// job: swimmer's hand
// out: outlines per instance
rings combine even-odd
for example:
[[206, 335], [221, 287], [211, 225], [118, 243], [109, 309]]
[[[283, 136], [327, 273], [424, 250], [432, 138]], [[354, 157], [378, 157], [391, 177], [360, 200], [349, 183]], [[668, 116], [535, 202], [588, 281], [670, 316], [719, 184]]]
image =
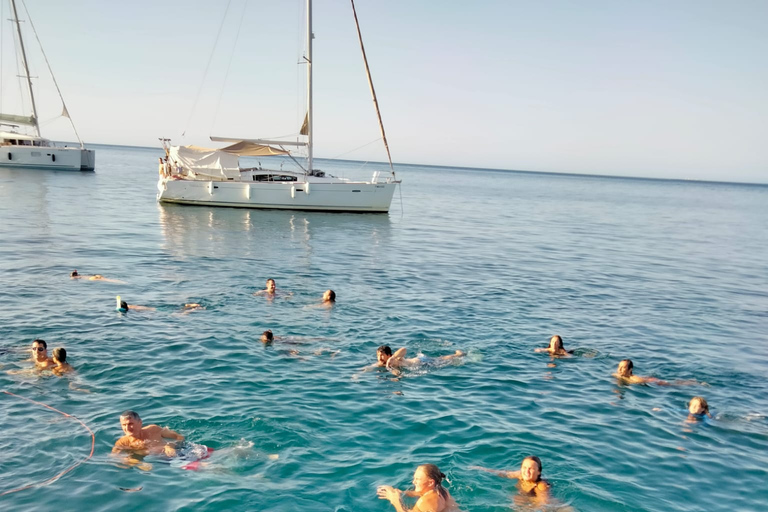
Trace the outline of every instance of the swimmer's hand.
[[381, 486], [377, 488], [377, 494], [380, 499], [385, 499], [389, 501], [394, 504], [396, 503], [400, 504], [401, 500], [402, 491], [401, 491], [390, 486]]
[[149, 471], [152, 469], [152, 465], [148, 463], [143, 462], [136, 465], [137, 468], [143, 471]]
[[177, 456], [177, 452], [175, 448], [169, 444], [164, 446], [164, 451], [165, 455], [170, 458], [176, 457]]

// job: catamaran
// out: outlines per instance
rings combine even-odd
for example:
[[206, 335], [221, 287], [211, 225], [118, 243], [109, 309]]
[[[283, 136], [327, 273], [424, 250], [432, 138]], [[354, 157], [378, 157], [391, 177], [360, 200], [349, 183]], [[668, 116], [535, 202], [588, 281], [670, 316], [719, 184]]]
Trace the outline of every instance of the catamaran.
[[[15, 1], [10, 0], [16, 32], [19, 57], [24, 74], [21, 78], [25, 78], [31, 105], [31, 115], [8, 114], [0, 113], [0, 127], [5, 126], [10, 130], [0, 130], [0, 166], [81, 171], [92, 171], [95, 167], [95, 152], [85, 148], [72, 122], [72, 126], [79, 143], [79, 147], [56, 146], [53, 142], [41, 136], [37, 111], [31, 77]], [[53, 80], [62, 102], [62, 115], [68, 118], [72, 121], [54, 76]], [[33, 133], [22, 133], [17, 130], [22, 126], [31, 128]], [[31, 27], [34, 32], [34, 28], [28, 15]]]
[[[158, 201], [170, 203], [273, 209], [310, 210], [348, 212], [388, 212], [396, 186], [401, 182], [396, 178], [363, 45], [353, 1], [352, 8], [371, 92], [376, 109], [382, 139], [387, 152], [389, 163], [389, 171], [375, 171], [370, 181], [357, 181], [333, 176], [315, 168], [313, 164], [312, 13], [312, 0], [307, 0], [306, 12], [307, 42], [305, 61], [307, 68], [307, 112], [297, 140], [289, 141], [262, 139], [211, 137], [212, 141], [230, 143], [226, 147], [215, 149], [192, 146], [171, 146], [168, 139], [161, 139], [167, 157], [159, 163]], [[271, 156], [288, 155], [300, 168], [295, 171], [259, 167], [240, 168], [240, 156]], [[287, 147], [301, 147], [307, 150], [306, 167], [293, 157]]]

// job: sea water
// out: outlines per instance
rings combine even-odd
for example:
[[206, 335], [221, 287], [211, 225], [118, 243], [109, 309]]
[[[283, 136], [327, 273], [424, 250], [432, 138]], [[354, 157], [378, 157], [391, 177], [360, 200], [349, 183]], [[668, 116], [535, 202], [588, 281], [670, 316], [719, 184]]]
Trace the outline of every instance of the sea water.
[[[95, 434], [94, 457], [55, 482], [0, 497], [0, 510], [139, 510], [385, 511], [394, 509], [375, 495], [379, 484], [408, 488], [416, 466], [435, 462], [448, 477], [447, 487], [465, 511], [526, 510], [515, 502], [515, 482], [469, 468], [473, 465], [516, 470], [526, 455], [540, 456], [556, 502], [580, 511], [633, 511], [766, 510], [768, 499], [768, 186], [540, 174], [403, 165], [397, 168], [403, 183], [388, 215], [338, 214], [165, 205], [155, 202], [158, 149], [99, 147], [96, 173], [0, 169], [0, 389], [44, 403], [81, 419]], [[88, 455], [92, 438], [77, 421], [12, 395], [0, 394], [0, 492], [49, 479]], [[160, 457], [148, 458], [152, 471], [122, 467], [109, 453], [120, 435], [119, 414], [128, 409], [216, 450], [200, 471], [186, 471]], [[434, 357], [467, 350], [463, 362], [395, 376], [384, 370], [361, 372], [382, 344]], [[36, 337], [66, 348], [76, 376], [11, 372], [29, 368], [28, 350]], [[622, 358], [633, 358], [636, 373], [668, 380], [694, 379], [707, 385], [623, 387], [610, 376]], [[533, 350], [557, 333], [578, 356], [555, 360]], [[714, 420], [686, 423], [686, 402], [697, 394], [709, 400]], [[320, 169], [343, 175], [376, 170], [357, 162], [318, 161]], [[269, 277], [291, 295], [273, 300], [253, 295]], [[158, 308], [149, 312], [115, 312], [115, 295], [130, 303]], [[122, 280], [124, 284], [69, 279], [71, 270]], [[337, 292], [333, 309], [314, 307], [328, 287]], [[265, 347], [258, 336], [270, 328], [279, 340]], [[183, 304], [200, 302], [206, 309], [183, 314]]]

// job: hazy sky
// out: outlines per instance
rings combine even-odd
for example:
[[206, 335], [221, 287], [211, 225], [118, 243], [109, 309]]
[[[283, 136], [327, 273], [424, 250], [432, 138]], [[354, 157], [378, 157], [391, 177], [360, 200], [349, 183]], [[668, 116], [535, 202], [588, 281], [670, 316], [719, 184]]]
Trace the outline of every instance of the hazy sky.
[[[768, 183], [768, 1], [644, 0], [482, 1], [357, 0], [358, 15], [394, 161], [406, 163]], [[304, 66], [299, 64], [303, 43], [303, 1], [232, 0], [204, 82], [203, 78], [228, 1], [181, 1], [25, 0], [82, 139], [93, 143], [156, 146], [158, 137], [171, 137], [175, 143], [209, 145], [209, 135], [254, 138], [296, 134], [304, 114]], [[314, 7], [316, 157], [383, 161], [386, 157], [379, 136], [348, 0], [316, 0]], [[55, 119], [61, 110], [36, 42], [30, 35], [25, 38], [36, 82], [43, 135], [56, 140], [74, 140], [66, 119]], [[3, 0], [1, 110], [21, 114], [7, 2]]]

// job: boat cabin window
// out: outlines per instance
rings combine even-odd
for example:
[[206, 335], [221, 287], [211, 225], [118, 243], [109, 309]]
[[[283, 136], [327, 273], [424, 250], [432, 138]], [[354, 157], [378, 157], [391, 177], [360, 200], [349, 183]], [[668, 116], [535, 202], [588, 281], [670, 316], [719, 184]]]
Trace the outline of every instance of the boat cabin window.
[[265, 174], [253, 174], [253, 181], [270, 182], [293, 182], [297, 181], [297, 177], [292, 175]]

